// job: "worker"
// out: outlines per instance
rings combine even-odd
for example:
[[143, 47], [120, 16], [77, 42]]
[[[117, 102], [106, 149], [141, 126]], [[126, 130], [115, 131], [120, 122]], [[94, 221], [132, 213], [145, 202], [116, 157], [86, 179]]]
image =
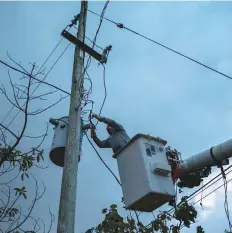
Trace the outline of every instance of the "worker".
[[112, 148], [113, 152], [115, 153], [125, 145], [127, 144], [127, 143], [130, 139], [123, 126], [113, 120], [94, 114], [92, 114], [92, 118], [95, 118], [101, 122], [102, 122], [108, 125], [107, 126], [106, 129], [110, 136], [105, 140], [101, 141], [97, 136], [95, 131], [93, 127], [91, 130], [91, 136], [94, 141], [98, 146], [100, 148]]

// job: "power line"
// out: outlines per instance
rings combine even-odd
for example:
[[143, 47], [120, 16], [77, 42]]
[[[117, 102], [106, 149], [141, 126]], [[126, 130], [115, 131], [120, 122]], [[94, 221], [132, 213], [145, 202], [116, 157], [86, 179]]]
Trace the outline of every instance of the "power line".
[[[104, 49], [96, 44], [97, 43], [94, 44], [93, 40], [92, 40], [87, 36], [85, 34], [85, 38], [88, 40], [98, 48], [102, 50], [104, 50]], [[74, 27], [77, 31], [79, 29], [74, 25]]]
[[[232, 77], [221, 72], [213, 68], [198, 61], [171, 48], [152, 39], [140, 33], [125, 26], [121, 23], [117, 23], [114, 21], [105, 17], [102, 18], [116, 25], [118, 28], [123, 29], [124, 29], [145, 39], [162, 47], [185, 58], [204, 67], [223, 76], [229, 79], [232, 79]], [[88, 9], [89, 12], [100, 17], [101, 17], [100, 15]]]
[[[56, 45], [49, 55], [40, 68], [38, 72], [40, 72], [50, 58], [58, 47], [64, 38], [62, 37], [58, 43]], [[6, 119], [12, 111], [14, 108], [14, 106], [12, 106], [12, 107], [8, 113], [6, 115], [2, 121], [1, 124], [3, 124]], [[22, 95], [21, 94], [20, 99], [23, 95], [23, 92]]]
[[[100, 155], [97, 150], [94, 146], [92, 142], [90, 140], [86, 132], [85, 135], [87, 138], [87, 139], [98, 156], [101, 161], [113, 176], [117, 182], [120, 186], [121, 188], [122, 186], [118, 178], [117, 177], [105, 162]], [[134, 211], [135, 214], [138, 222], [140, 222], [139, 217], [137, 211]]]
[[105, 166], [113, 176], [119, 185], [121, 186], [121, 184], [119, 180], [113, 172], [105, 162], [100, 155], [97, 150], [94, 146], [92, 142], [90, 140], [87, 134], [85, 134], [89, 142], [94, 150], [98, 156], [99, 158]]
[[99, 15], [100, 19], [100, 22], [94, 38], [93, 43], [93, 48], [96, 42], [97, 38], [97, 37], [101, 27], [104, 17], [105, 12], [109, 3], [109, 1], [106, 1], [106, 2], [103, 8], [101, 15]]
[[[220, 173], [219, 175], [218, 175], [209, 181], [206, 185], [210, 183], [211, 183], [210, 185], [205, 188], [204, 187], [206, 186], [204, 185], [199, 189], [197, 190], [198, 192], [202, 190], [203, 191], [204, 191], [216, 183], [223, 178]], [[189, 201], [196, 197], [198, 194], [195, 192], [189, 196], [187, 200]], [[225, 174], [227, 175], [232, 172], [232, 169]], [[228, 167], [225, 171], [229, 169], [231, 167], [232, 167], [231, 165], [230, 167]], [[211, 182], [216, 179], [217, 177], [218, 179], [212, 183]], [[220, 175], [222, 177], [219, 177]], [[196, 195], [193, 195], [194, 194]]]
[[[61, 55], [59, 57], [51, 68], [47, 73], [42, 81], [38, 80], [39, 82], [38, 86], [37, 86], [31, 95], [31, 97], [38, 88], [41, 84], [41, 83], [49, 85], [59, 90], [64, 92], [65, 91], [61, 89], [45, 82], [44, 81], [50, 72], [54, 67], [64, 53], [67, 49], [71, 43], [69, 43], [69, 44], [65, 49]], [[40, 68], [38, 72], [39, 73], [42, 69], [53, 54], [56, 50], [64, 38], [62, 37], [58, 43], [56, 45], [49, 55]], [[7, 117], [8, 117], [12, 110], [13, 110], [14, 106], [12, 106], [12, 107], [8, 113], [6, 115], [1, 123], [2, 125]], [[14, 120], [17, 116], [19, 114], [20, 110], [16, 113], [16, 114], [14, 118], [11, 121], [7, 127], [9, 127]], [[21, 71], [17, 69], [10, 66], [5, 63], [5, 65], [6, 65], [12, 69], [19, 72]], [[73, 25], [73, 24], [65, 26], [65, 30], [68, 26], [68, 32]], [[36, 79], [32, 77], [32, 75], [29, 76], [30, 77], [33, 79]], [[30, 74], [25, 73], [24, 74], [28, 76], [28, 75]], [[24, 96], [23, 95], [23, 92], [22, 95], [20, 97]], [[4, 130], [2, 133], [3, 133], [6, 131]], [[66, 94], [70, 94], [66, 92]], [[3, 63], [4, 65], [4, 62], [0, 62]], [[12, 60], [11, 57], [10, 59]], [[26, 91], [26, 88], [25, 89]]]
[[[71, 43], [69, 43], [67, 47], [65, 49], [57, 59], [50, 69], [49, 70], [45, 76], [42, 80], [42, 81], [25, 72], [19, 70], [11, 66], [0, 60], [0, 64], [1, 63], [9, 67], [14, 70], [19, 72], [30, 77], [35, 80], [39, 81], [39, 83], [32, 93], [31, 93], [30, 97], [32, 96], [41, 84], [42, 83], [46, 84], [52, 87], [56, 88], [56, 89], [66, 93], [66, 94], [70, 95], [71, 94], [63, 90], [62, 89], [55, 86], [46, 82], [44, 82], [44, 81], [48, 75], [52, 70], [57, 63], [63, 55]], [[13, 118], [10, 122], [6, 127], [8, 128], [13, 122], [20, 112], [21, 110], [19, 109], [15, 116]], [[5, 130], [1, 133], [3, 134], [5, 131]], [[5, 116], [4, 120], [6, 118]], [[25, 106], [25, 103], [24, 104]]]
[[[221, 185], [206, 195], [195, 202], [191, 204], [194, 205], [196, 205], [198, 203], [203, 199], [209, 196], [215, 192], [219, 189], [225, 185], [223, 184]], [[232, 179], [231, 179], [227, 181], [225, 182], [228, 183], [232, 181]], [[183, 229], [181, 228], [186, 227], [184, 225], [180, 228]]]
[[[92, 41], [89, 37], [85, 36], [86, 40], [87, 38], [93, 45], [93, 39]], [[104, 49], [95, 43], [95, 46], [100, 49], [103, 50], [104, 50]]]
[[99, 115], [101, 115], [102, 110], [104, 106], [107, 96], [106, 80], [105, 67], [102, 63], [103, 69], [103, 78], [104, 88], [105, 94], [102, 105], [100, 109]]
[[[219, 174], [203, 185], [198, 189], [195, 191], [190, 195], [188, 197], [186, 200], [189, 201], [191, 200], [198, 195], [198, 194], [201, 190], [204, 191], [220, 180], [224, 177], [221, 176], [221, 173]], [[176, 209], [174, 208], [172, 208], [167, 211], [164, 212], [170, 213], [174, 210]], [[231, 164], [229, 167], [224, 170], [225, 171], [229, 170], [232, 166]], [[226, 173], [226, 175], [232, 172], [232, 169]], [[196, 202], [200, 202], [203, 199], [205, 198], [203, 197]], [[151, 225], [151, 223], [146, 226], [147, 227]], [[216, 178], [221, 177], [218, 179]], [[215, 182], [212, 181], [216, 180]], [[209, 183], [213, 182], [212, 184]], [[209, 186], [206, 185], [210, 184]]]
[[36, 78], [36, 77], [33, 76], [29, 74], [19, 70], [16, 68], [12, 66], [1, 60], [0, 59], [0, 63], [1, 63], [6, 66], [15, 71], [23, 74], [29, 77], [30, 77], [35, 80], [42, 83], [43, 84], [47, 85], [56, 89], [66, 94], [70, 95], [70, 93], [54, 85], [49, 83]]
[[[218, 175], [214, 177], [209, 181], [205, 184], [195, 191], [190, 195], [189, 195], [187, 199], [188, 201], [192, 199], [199, 194], [197, 193], [203, 189], [205, 190], [206, 189], [213, 185], [213, 184], [217, 182], [221, 179], [222, 179], [221, 174], [218, 174]], [[207, 188], [206, 186], [218, 178], [219, 177], [220, 177], [219, 179], [209, 186]], [[171, 208], [171, 209], [167, 211], [168, 213], [172, 212], [175, 208]], [[232, 166], [231, 164], [229, 167], [225, 169], [225, 171], [229, 170]], [[228, 175], [231, 171], [232, 173], [232, 170], [227, 173]]]
[[[85, 101], [84, 106], [85, 106], [89, 103], [91, 103], [92, 105], [91, 109], [88, 111], [91, 113], [93, 109], [93, 105], [93, 101], [89, 101], [88, 98], [92, 91], [92, 83], [91, 79], [88, 74], [87, 71], [90, 66], [92, 60], [91, 59], [91, 55], [89, 55], [88, 59], [84, 68], [84, 70], [82, 74], [84, 76], [86, 72], [91, 85], [89, 90], [88, 91], [87, 90], [85, 95], [83, 95], [83, 98], [85, 98]], [[100, 16], [100, 21], [96, 32], [93, 40], [89, 39], [92, 43], [92, 50], [95, 46], [100, 47], [96, 45], [96, 42], [98, 34], [102, 25], [104, 15], [108, 5], [109, 1], [106, 1], [102, 10], [102, 12]], [[104, 70], [103, 76], [104, 82], [104, 88], [105, 86], [105, 77], [104, 72], [105, 74], [105, 67]], [[80, 85], [80, 92], [82, 92], [82, 85]], [[104, 97], [103, 105], [104, 105], [105, 99]], [[77, 29], [76, 26], [75, 28]], [[85, 110], [84, 113], [85, 115]]]

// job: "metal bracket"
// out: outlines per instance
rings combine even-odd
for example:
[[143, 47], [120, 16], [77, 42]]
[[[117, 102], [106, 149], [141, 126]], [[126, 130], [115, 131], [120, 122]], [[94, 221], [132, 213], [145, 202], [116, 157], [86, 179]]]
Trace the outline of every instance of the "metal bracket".
[[[108, 47], [107, 51], [104, 50], [103, 54], [100, 54], [84, 43], [68, 32], [69, 31], [63, 30], [61, 34], [62, 36], [72, 43], [78, 46], [80, 46], [81, 49], [86, 52], [93, 57], [102, 64], [107, 62], [106, 53], [109, 49]], [[111, 50], [111, 47], [110, 48]]]

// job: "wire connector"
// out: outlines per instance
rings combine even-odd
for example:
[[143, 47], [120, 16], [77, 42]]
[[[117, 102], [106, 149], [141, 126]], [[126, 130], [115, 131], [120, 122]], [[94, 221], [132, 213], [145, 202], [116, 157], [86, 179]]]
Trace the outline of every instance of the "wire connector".
[[118, 23], [116, 24], [118, 28], [123, 29], [124, 27], [125, 26], [121, 23]]
[[77, 20], [78, 22], [80, 18], [80, 14], [76, 15], [75, 15], [73, 20], [71, 20], [71, 24], [68, 26], [71, 27], [74, 25], [77, 25]]
[[50, 123], [56, 127], [59, 125], [59, 122], [56, 120], [52, 118], [49, 119], [49, 123]]
[[109, 53], [112, 49], [112, 46], [111, 45], [107, 46], [103, 51], [102, 56], [100, 63], [103, 64], [107, 62], [108, 57]]

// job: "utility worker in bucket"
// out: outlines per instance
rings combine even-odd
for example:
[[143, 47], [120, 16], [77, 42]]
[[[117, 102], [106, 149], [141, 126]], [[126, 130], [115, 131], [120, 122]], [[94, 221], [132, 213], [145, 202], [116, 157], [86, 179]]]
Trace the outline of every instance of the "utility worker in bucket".
[[105, 140], [102, 141], [98, 138], [94, 129], [91, 129], [91, 136], [94, 141], [98, 146], [100, 148], [112, 148], [113, 152], [115, 153], [125, 145], [127, 144], [127, 143], [130, 139], [127, 133], [123, 127], [123, 126], [113, 120], [94, 114], [92, 114], [92, 118], [96, 118], [97, 120], [106, 124], [108, 124], [107, 125], [106, 129], [110, 136]]

